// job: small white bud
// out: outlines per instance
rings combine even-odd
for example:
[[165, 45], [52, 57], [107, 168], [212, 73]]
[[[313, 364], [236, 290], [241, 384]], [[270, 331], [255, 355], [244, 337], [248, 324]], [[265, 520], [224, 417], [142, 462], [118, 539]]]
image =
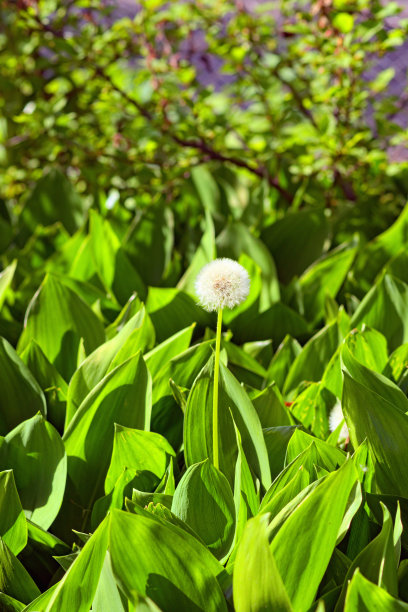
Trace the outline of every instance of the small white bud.
[[202, 307], [208, 311], [216, 311], [220, 309], [227, 308], [231, 309], [243, 302], [248, 296], [250, 288], [250, 279], [247, 270], [237, 262], [228, 258], [220, 258], [211, 262], [203, 267], [196, 278], [195, 287], [196, 294]]
[[[339, 400], [332, 409], [329, 416], [329, 428], [331, 432], [335, 431], [340, 424], [344, 419], [344, 415]], [[346, 440], [349, 436], [349, 431], [347, 426], [345, 422], [340, 432], [339, 437], [339, 441]]]

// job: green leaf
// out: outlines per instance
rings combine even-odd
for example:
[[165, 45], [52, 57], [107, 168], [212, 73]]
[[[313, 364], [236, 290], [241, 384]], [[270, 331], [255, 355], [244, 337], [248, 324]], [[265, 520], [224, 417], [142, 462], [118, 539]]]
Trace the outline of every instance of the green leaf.
[[[271, 549], [276, 561], [276, 565], [285, 585], [288, 594], [294, 608], [301, 611], [308, 610], [314, 599], [333, 552], [346, 508], [348, 499], [357, 477], [352, 461], [346, 461], [341, 468], [326, 477], [323, 483], [313, 490], [310, 494], [294, 511], [287, 519], [273, 538], [271, 544]], [[305, 567], [305, 559], [309, 561]], [[331, 503], [326, 502], [331, 499]]]
[[191, 296], [177, 289], [170, 288], [150, 287], [146, 303], [146, 307], [156, 331], [157, 341], [162, 342], [169, 338], [169, 336], [183, 329], [187, 326], [196, 323], [204, 327], [209, 326], [215, 321], [214, 316], [200, 308]]
[[167, 363], [173, 358], [187, 350], [190, 344], [193, 332], [195, 327], [195, 322], [193, 324], [176, 333], [144, 355], [144, 358], [152, 377], [153, 381], [155, 381], [156, 377], [163, 365]]
[[[363, 325], [362, 330], [353, 329], [345, 338], [344, 343], [349, 349], [355, 358], [364, 365], [369, 368], [378, 372], [382, 372], [387, 362], [387, 343], [386, 339], [381, 333], [376, 330]], [[333, 393], [336, 397], [341, 398], [342, 392], [342, 384], [341, 361], [340, 357], [342, 346], [340, 346], [332, 357], [324, 373], [322, 380], [322, 384]]]
[[386, 590], [390, 595], [397, 596], [398, 592], [397, 563], [394, 550], [393, 535], [393, 525], [391, 516], [385, 505], [381, 504], [383, 512], [383, 525], [380, 534], [371, 541], [357, 556], [353, 561], [349, 568], [344, 582], [342, 591], [336, 606], [336, 612], [340, 612], [343, 608], [347, 589], [349, 582], [356, 570], [359, 569], [365, 577]]
[[268, 542], [267, 526], [269, 521], [268, 515], [261, 515], [249, 520], [247, 524], [238, 548], [234, 566], [233, 581], [233, 588], [234, 604], [236, 612], [290, 612], [292, 607], [287, 593]]
[[388, 275], [384, 275], [370, 290], [363, 299], [352, 317], [351, 324], [352, 327], [359, 327], [364, 323], [380, 331], [387, 339], [389, 348], [393, 350], [403, 343], [408, 341], [408, 285], [401, 281]]
[[131, 262], [142, 278], [146, 285], [159, 285], [172, 257], [174, 238], [174, 222], [171, 207], [161, 204], [153, 205], [140, 209], [124, 239], [123, 244]]
[[275, 478], [284, 468], [287, 445], [297, 426], [279, 426], [277, 427], [267, 428], [263, 430], [265, 444], [267, 449], [272, 478]]
[[33, 339], [21, 354], [21, 358], [32, 373], [44, 392], [47, 402], [47, 419], [56, 427], [58, 431], [62, 432], [64, 426], [66, 406], [66, 401], [68, 390], [67, 384], [53, 364], [51, 364], [37, 343]]
[[27, 541], [27, 525], [25, 517], [18, 494], [12, 469], [0, 472], [0, 535], [4, 542], [15, 556], [25, 547]]
[[252, 402], [258, 414], [263, 429], [277, 426], [290, 425], [294, 423], [294, 420], [284, 404], [283, 399], [279, 390], [274, 383], [252, 397]]
[[[114, 337], [100, 346], [84, 360], [74, 374], [70, 382], [68, 390], [67, 407], [65, 427], [66, 428], [83, 400], [104, 377], [110, 371], [140, 350], [144, 350], [151, 340], [146, 338], [145, 309], [142, 304], [136, 313], [131, 317]], [[119, 358], [121, 351], [127, 346], [126, 353], [131, 352], [124, 359]], [[132, 348], [129, 352], [129, 342]]]
[[311, 322], [316, 323], [323, 317], [326, 297], [335, 298], [344, 281], [356, 254], [357, 248], [353, 243], [341, 245], [316, 261], [305, 271], [299, 280], [303, 300], [304, 314], [305, 318]]
[[105, 482], [105, 494], [112, 490], [121, 473], [125, 467], [139, 471], [146, 471], [154, 474], [159, 479], [163, 478], [168, 462], [170, 456], [175, 456], [175, 452], [165, 438], [159, 434], [147, 431], [132, 429], [115, 424], [115, 429], [112, 456]]
[[2, 538], [0, 538], [0, 592], [4, 593], [9, 596], [23, 603], [27, 604], [37, 597], [40, 593], [39, 589], [31, 577], [22, 564], [6, 545]]
[[98, 584], [92, 604], [92, 612], [127, 612], [126, 604], [123, 602], [115, 579], [113, 575], [109, 552], [106, 552], [105, 557], [100, 575]]
[[278, 302], [260, 314], [254, 313], [250, 309], [241, 316], [231, 321], [229, 326], [233, 332], [235, 342], [240, 343], [251, 341], [269, 340], [272, 339], [274, 345], [279, 345], [287, 334], [296, 337], [300, 337], [305, 336], [308, 332], [308, 326], [304, 318], [285, 304]]
[[122, 589], [131, 602], [137, 603], [138, 595], [150, 597], [160, 608], [177, 610], [181, 612], [227, 612], [225, 600], [217, 581], [217, 575], [222, 572], [222, 567], [206, 548], [185, 531], [173, 525], [159, 523], [156, 519], [140, 515], [135, 515], [113, 509], [110, 524], [110, 548], [113, 571]]
[[116, 297], [120, 304], [124, 304], [129, 298], [132, 293], [136, 291], [140, 298], [144, 299], [146, 295], [146, 287], [138, 272], [131, 263], [112, 227], [108, 220], [104, 220], [93, 209], [90, 213], [90, 247], [95, 266], [103, 285], [109, 294], [111, 290]]
[[343, 464], [346, 459], [346, 453], [339, 449], [330, 445], [326, 442], [310, 435], [297, 428], [288, 443], [286, 458], [286, 462], [289, 463], [294, 460], [297, 456], [310, 446], [312, 442], [315, 444], [316, 450], [319, 456], [319, 465], [331, 471], [335, 470], [339, 466]]
[[210, 213], [205, 209], [205, 229], [200, 242], [196, 250], [189, 266], [177, 285], [177, 288], [195, 296], [195, 280], [202, 267], [216, 258], [216, 251], [214, 225]]
[[[68, 459], [69, 487], [67, 493], [67, 503], [71, 507], [71, 511], [77, 514], [77, 520], [82, 515], [80, 507], [90, 510], [95, 499], [103, 494], [103, 483], [109, 463], [114, 437], [114, 424], [118, 423], [125, 427], [149, 430], [151, 407], [151, 379], [141, 354], [139, 353], [106, 375], [86, 397], [72, 419], [64, 435], [64, 441]], [[76, 522], [71, 527], [82, 528]]]
[[[223, 434], [219, 436], [220, 450], [220, 469], [227, 477], [232, 486], [234, 480], [236, 459], [238, 452], [236, 443], [233, 418], [240, 432], [243, 447], [249, 464], [266, 489], [270, 484], [270, 472], [268, 458], [259, 418], [247, 394], [232, 374], [220, 363], [219, 403], [219, 431]], [[212, 402], [214, 361], [212, 357], [196, 379], [189, 395], [185, 413], [184, 432], [184, 441], [186, 464], [189, 466], [209, 458], [212, 462]]]
[[58, 612], [89, 612], [98, 584], [104, 562], [108, 544], [109, 524], [109, 519], [106, 519], [89, 539], [62, 579], [30, 604], [26, 609], [26, 612], [50, 612], [58, 610]]
[[259, 495], [256, 491], [253, 478], [243, 449], [239, 431], [235, 426], [235, 431], [237, 440], [238, 452], [237, 460], [235, 468], [234, 493], [234, 499], [236, 515], [236, 521], [235, 542], [239, 542], [243, 531], [248, 519], [257, 513], [259, 506]]
[[91, 352], [104, 341], [104, 330], [101, 322], [90, 308], [72, 290], [67, 288], [57, 277], [48, 274], [31, 301], [26, 314], [26, 325], [19, 341], [19, 349], [20, 353], [26, 347], [31, 339], [35, 340], [51, 363], [54, 364], [64, 379], [68, 380], [77, 367], [78, 352], [80, 340], [83, 339], [86, 355]]
[[0, 433], [5, 434], [21, 422], [39, 412], [46, 414], [46, 402], [42, 391], [32, 374], [24, 363], [19, 357], [11, 345], [4, 339], [0, 337], [0, 384], [2, 392], [0, 398]]
[[177, 486], [173, 499], [171, 511], [193, 529], [208, 547], [217, 559], [223, 559], [229, 552], [234, 538], [235, 530], [235, 509], [233, 495], [229, 483], [223, 474], [207, 460], [190, 466]]
[[25, 604], [18, 601], [14, 598], [4, 594], [5, 593], [0, 593], [0, 605], [3, 612], [20, 612], [26, 607]]
[[382, 234], [378, 235], [360, 250], [358, 254], [352, 271], [353, 273], [354, 283], [357, 287], [359, 297], [370, 290], [377, 274], [389, 259], [405, 248], [408, 238], [408, 206], [405, 206], [401, 214], [393, 224], [389, 227]]
[[265, 229], [261, 234], [261, 238], [268, 248], [276, 264], [280, 280], [285, 284], [289, 282], [293, 276], [299, 275], [313, 262], [321, 255], [325, 241], [328, 235], [328, 223], [323, 211], [311, 210], [303, 210], [298, 212], [288, 214]]
[[71, 183], [63, 173], [56, 169], [52, 169], [38, 181], [32, 193], [26, 201], [22, 216], [22, 221], [32, 232], [39, 225], [50, 225], [56, 222], [61, 222], [68, 232], [72, 233], [83, 223], [86, 210], [85, 202], [82, 199], [75, 191]]
[[153, 397], [152, 428], [166, 437], [177, 451], [182, 442], [183, 430], [183, 414], [173, 395], [171, 380], [180, 388], [191, 388], [196, 378], [211, 356], [214, 341], [211, 340], [194, 345], [187, 350], [164, 363], [162, 368], [156, 374], [153, 387]]
[[348, 350], [344, 348], [342, 355], [344, 366], [344, 380], [342, 405], [351, 440], [355, 448], [367, 438], [375, 467], [376, 483], [382, 493], [408, 497], [408, 479], [405, 467], [404, 453], [408, 434], [408, 417], [405, 412], [408, 401], [400, 389], [383, 376], [367, 369], [356, 361]]
[[287, 335], [277, 349], [269, 365], [267, 372], [267, 379], [276, 383], [280, 390], [282, 390], [291, 365], [302, 350], [302, 348], [298, 342], [289, 335]]
[[338, 323], [334, 322], [317, 332], [306, 344], [303, 349], [293, 362], [286, 379], [283, 391], [285, 393], [296, 388], [302, 381], [317, 381], [321, 380], [325, 368], [329, 360], [337, 348], [342, 339], [342, 333]]
[[345, 603], [344, 612], [371, 612], [374, 610], [380, 610], [383, 612], [408, 612], [408, 604], [391, 596], [383, 589], [366, 579], [357, 569], [348, 587]]
[[27, 517], [44, 529], [48, 529], [57, 515], [61, 505], [65, 488], [67, 469], [67, 459], [64, 446], [60, 436], [54, 427], [39, 414], [20, 424], [5, 437], [0, 452], [0, 464], [13, 469], [17, 487], [23, 508]]

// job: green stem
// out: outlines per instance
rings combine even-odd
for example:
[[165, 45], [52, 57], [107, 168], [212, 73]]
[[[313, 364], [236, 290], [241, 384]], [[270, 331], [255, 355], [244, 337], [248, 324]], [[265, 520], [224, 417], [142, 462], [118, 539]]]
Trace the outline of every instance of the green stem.
[[219, 447], [218, 424], [218, 401], [219, 379], [220, 348], [221, 342], [222, 318], [222, 309], [219, 309], [217, 319], [216, 342], [215, 356], [214, 373], [213, 403], [213, 463], [216, 468], [219, 469]]

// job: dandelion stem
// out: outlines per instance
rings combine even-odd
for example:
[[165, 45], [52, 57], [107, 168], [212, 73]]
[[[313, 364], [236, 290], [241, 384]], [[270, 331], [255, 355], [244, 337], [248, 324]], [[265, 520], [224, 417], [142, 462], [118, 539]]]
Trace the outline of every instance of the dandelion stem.
[[221, 344], [222, 314], [222, 309], [219, 309], [217, 319], [216, 342], [215, 356], [214, 375], [213, 402], [213, 463], [216, 468], [219, 469], [219, 447], [218, 424], [218, 401], [219, 379], [220, 346]]

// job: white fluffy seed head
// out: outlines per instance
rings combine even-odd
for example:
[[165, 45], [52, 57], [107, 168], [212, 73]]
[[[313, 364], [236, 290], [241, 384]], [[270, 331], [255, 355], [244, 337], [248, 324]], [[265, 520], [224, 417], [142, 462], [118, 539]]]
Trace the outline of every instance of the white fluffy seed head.
[[195, 287], [196, 294], [202, 307], [208, 311], [216, 311], [220, 309], [227, 308], [231, 309], [243, 302], [248, 296], [250, 288], [250, 279], [247, 270], [237, 262], [228, 258], [219, 258], [209, 263], [203, 267], [196, 278]]
[[[340, 402], [337, 402], [331, 411], [329, 417], [329, 428], [331, 432], [335, 431], [336, 429], [344, 419], [344, 415], [341, 406]], [[339, 441], [346, 440], [349, 436], [349, 431], [347, 426], [345, 422], [340, 432], [339, 437]]]

